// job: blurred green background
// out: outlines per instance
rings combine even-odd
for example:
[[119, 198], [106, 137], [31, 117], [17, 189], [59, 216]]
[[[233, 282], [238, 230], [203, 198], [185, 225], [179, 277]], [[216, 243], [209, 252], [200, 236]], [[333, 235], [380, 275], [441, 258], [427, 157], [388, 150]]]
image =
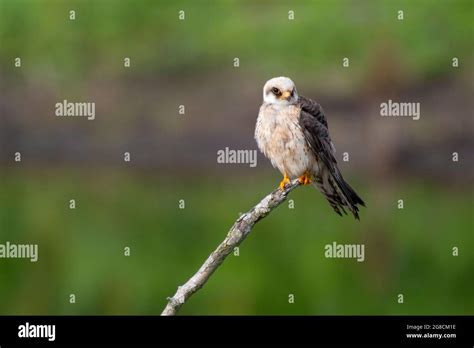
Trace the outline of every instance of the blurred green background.
[[[286, 202], [258, 224], [240, 248], [240, 256], [230, 255], [208, 283], [181, 308], [181, 314], [474, 314], [473, 143], [473, 35], [474, 1], [362, 1], [162, 1], [124, 0], [74, 1], [0, 0], [0, 243], [38, 243], [39, 261], [0, 259], [0, 314], [160, 314], [169, 296], [194, 273], [223, 238], [236, 218], [276, 187], [281, 177], [260, 154], [257, 167], [216, 163], [218, 149], [257, 149], [252, 135], [265, 81], [274, 76], [291, 76], [301, 94], [316, 99], [324, 107], [342, 171], [368, 205], [361, 213], [361, 222], [335, 215], [320, 193], [307, 186], [291, 192], [294, 210]], [[96, 119], [54, 117], [54, 104], [63, 100], [96, 102]], [[380, 103], [389, 100], [421, 103], [421, 119], [380, 117]], [[365, 243], [365, 261], [324, 258], [324, 245], [333, 243]], [[123, 162], [123, 152], [131, 152], [131, 162]], [[14, 162], [14, 152], [21, 152], [22, 162]], [[130, 68], [123, 67], [124, 57], [132, 59]], [[69, 209], [69, 199], [76, 199], [76, 210]], [[178, 114], [178, 105], [185, 105], [186, 115]], [[13, 66], [16, 57], [21, 57], [21, 69]], [[178, 20], [178, 11], [185, 10], [185, 21]], [[69, 304], [69, 294], [76, 294], [76, 304]], [[77, 12], [75, 21], [69, 20], [69, 10]], [[397, 209], [397, 200], [404, 199], [404, 209]], [[345, 151], [351, 156], [347, 163], [341, 159]], [[131, 247], [131, 256], [124, 256], [124, 247]], [[459, 256], [452, 256], [452, 247], [459, 247]], [[397, 303], [398, 293], [404, 295], [404, 304]], [[452, 162], [453, 152], [459, 153], [459, 162]], [[349, 68], [341, 65], [345, 57], [349, 58]], [[289, 293], [295, 296], [294, 304], [287, 301]], [[399, 9], [404, 12], [404, 20], [397, 19]], [[288, 11], [294, 11], [294, 20], [288, 20]], [[240, 66], [234, 67], [234, 58], [239, 58]], [[178, 209], [183, 198], [186, 209]], [[460, 66], [451, 65], [454, 57]]]

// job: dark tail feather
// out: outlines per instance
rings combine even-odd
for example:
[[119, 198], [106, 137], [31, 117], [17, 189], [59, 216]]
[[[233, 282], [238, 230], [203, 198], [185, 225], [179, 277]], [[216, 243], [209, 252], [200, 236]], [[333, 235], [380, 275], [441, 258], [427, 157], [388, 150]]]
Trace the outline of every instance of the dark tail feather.
[[337, 168], [336, 169], [333, 177], [339, 189], [342, 196], [343, 200], [348, 208], [353, 214], [356, 219], [360, 221], [358, 213], [359, 209], [357, 205], [360, 205], [365, 207], [365, 203], [349, 184], [344, 180], [341, 174]]
[[345, 207], [352, 213], [357, 220], [359, 220], [359, 205], [365, 206], [364, 202], [344, 179], [336, 167], [333, 174], [328, 170], [325, 175], [323, 174], [321, 178], [315, 182], [315, 186], [317, 186], [325, 196], [329, 203], [336, 213], [342, 216], [341, 210], [345, 214], [347, 214], [344, 208]]
[[336, 175], [335, 179], [341, 189], [346, 196], [346, 197], [350, 198], [350, 202], [354, 204], [359, 204], [365, 207], [365, 203], [358, 195], [354, 190], [342, 177], [342, 176], [339, 171], [336, 174]]

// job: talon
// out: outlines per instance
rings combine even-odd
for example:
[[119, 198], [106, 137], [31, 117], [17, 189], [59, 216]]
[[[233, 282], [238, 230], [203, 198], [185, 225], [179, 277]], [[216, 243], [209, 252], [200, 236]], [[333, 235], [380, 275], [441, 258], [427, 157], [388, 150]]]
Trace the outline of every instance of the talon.
[[306, 171], [303, 175], [298, 178], [299, 183], [305, 185], [307, 185], [311, 183], [311, 177], [309, 173], [307, 172]]
[[279, 186], [280, 190], [284, 190], [285, 186], [290, 183], [290, 180], [286, 174], [285, 172], [283, 180], [280, 182]]

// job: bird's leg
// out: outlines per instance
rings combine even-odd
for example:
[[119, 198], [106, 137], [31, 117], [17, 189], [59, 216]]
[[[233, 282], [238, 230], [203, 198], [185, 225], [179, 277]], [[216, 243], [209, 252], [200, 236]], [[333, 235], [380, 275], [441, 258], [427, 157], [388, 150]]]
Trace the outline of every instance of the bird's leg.
[[286, 173], [285, 172], [284, 177], [280, 183], [279, 188], [282, 190], [284, 190], [285, 186], [290, 183], [290, 180]]
[[309, 171], [305, 171], [305, 173], [301, 176], [298, 179], [299, 183], [305, 185], [307, 185], [311, 183], [311, 175], [307, 172]]

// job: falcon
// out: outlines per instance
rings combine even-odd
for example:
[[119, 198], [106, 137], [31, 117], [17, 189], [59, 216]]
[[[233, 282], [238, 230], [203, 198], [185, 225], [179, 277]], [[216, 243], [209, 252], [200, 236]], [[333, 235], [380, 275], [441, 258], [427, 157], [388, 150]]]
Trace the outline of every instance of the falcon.
[[335, 212], [340, 215], [348, 210], [359, 220], [359, 205], [365, 206], [364, 202], [343, 178], [335, 158], [335, 148], [328, 133], [328, 124], [322, 108], [318, 103], [297, 93], [295, 85], [291, 79], [286, 77], [275, 77], [266, 82], [263, 89], [263, 102], [258, 115], [255, 131], [255, 136], [259, 149], [284, 176], [279, 186], [281, 190], [294, 179], [298, 178], [300, 184], [306, 185], [311, 184], [322, 192]]

